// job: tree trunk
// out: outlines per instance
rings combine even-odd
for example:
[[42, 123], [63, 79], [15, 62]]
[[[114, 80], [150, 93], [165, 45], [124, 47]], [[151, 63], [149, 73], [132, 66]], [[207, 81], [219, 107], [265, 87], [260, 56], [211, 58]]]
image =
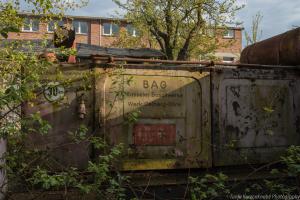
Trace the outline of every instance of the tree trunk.
[[177, 56], [177, 60], [185, 61], [188, 60], [189, 56], [189, 50], [188, 52], [189, 45], [189, 41], [186, 41], [185, 45], [181, 48]]
[[172, 49], [169, 45], [166, 45], [166, 56], [168, 60], [174, 60], [174, 57]]

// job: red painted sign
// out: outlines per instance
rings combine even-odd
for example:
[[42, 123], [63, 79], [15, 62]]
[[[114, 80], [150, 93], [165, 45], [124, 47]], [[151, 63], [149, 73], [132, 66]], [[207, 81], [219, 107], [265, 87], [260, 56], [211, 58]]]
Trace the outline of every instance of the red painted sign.
[[133, 141], [135, 145], [140, 145], [159, 146], [168, 146], [175, 145], [176, 143], [176, 125], [174, 124], [135, 124], [133, 128]]

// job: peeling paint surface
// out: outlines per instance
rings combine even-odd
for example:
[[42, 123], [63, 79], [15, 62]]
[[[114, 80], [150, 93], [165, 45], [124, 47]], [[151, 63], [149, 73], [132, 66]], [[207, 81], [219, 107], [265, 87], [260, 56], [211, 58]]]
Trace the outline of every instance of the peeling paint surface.
[[281, 153], [290, 145], [296, 144], [300, 144], [300, 133], [297, 129], [297, 119], [300, 113], [293, 105], [299, 108], [300, 104], [299, 94], [300, 90], [297, 74], [293, 73], [288, 73], [284, 70], [280, 75], [280, 71], [268, 70], [267, 74], [265, 70], [253, 69], [246, 69], [242, 70], [225, 70], [219, 74], [213, 74], [213, 78], [212, 82], [216, 88], [213, 92], [213, 114], [214, 128], [213, 135], [215, 144], [214, 155], [214, 163], [219, 166], [236, 164], [263, 163], [270, 162], [279, 158]]
[[[297, 72], [281, 69], [255, 69], [251, 68], [235, 69], [221, 69], [217, 71], [204, 72], [196, 70], [175, 69], [166, 65], [163, 69], [149, 69], [139, 65], [139, 69], [129, 68], [122, 69], [121, 73], [116, 73], [115, 68], [96, 67], [95, 72], [100, 75], [95, 82], [94, 91], [79, 91], [81, 82], [76, 82], [66, 89], [66, 97], [58, 104], [50, 103], [43, 98], [37, 99], [35, 108], [25, 108], [29, 113], [39, 111], [44, 119], [49, 120], [52, 127], [50, 134], [44, 137], [31, 137], [28, 141], [37, 147], [45, 148], [59, 144], [66, 144], [70, 141], [67, 131], [77, 129], [80, 124], [85, 124], [95, 134], [105, 138], [111, 145], [124, 144], [125, 150], [123, 158], [119, 164], [121, 170], [148, 170], [171, 169], [205, 168], [234, 165], [260, 164], [278, 160], [289, 145], [300, 145], [300, 76]], [[67, 145], [54, 152], [55, 156], [66, 164], [83, 168], [88, 164], [89, 154], [88, 144]], [[85, 119], [80, 119], [77, 113], [80, 95], [84, 95], [87, 108], [87, 115]], [[80, 72], [76, 68], [64, 73], [69, 76], [80, 77]]]

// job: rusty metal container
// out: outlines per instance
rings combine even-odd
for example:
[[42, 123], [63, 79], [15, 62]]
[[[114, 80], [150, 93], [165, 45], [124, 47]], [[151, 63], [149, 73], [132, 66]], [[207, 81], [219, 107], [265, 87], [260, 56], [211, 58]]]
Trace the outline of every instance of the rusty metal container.
[[112, 145], [116, 144], [123, 143], [128, 150], [125, 155], [120, 168], [123, 170], [149, 170], [170, 169], [193, 168], [206, 168], [212, 166], [211, 152], [210, 109], [210, 81], [209, 72], [202, 72], [176, 69], [176, 65], [165, 68], [157, 66], [153, 67], [145, 66], [141, 65], [136, 67], [119, 69], [98, 65], [96, 68], [96, 74], [103, 74], [98, 79], [96, 83], [96, 106], [98, 106], [100, 111], [100, 124], [103, 135], [109, 140]]
[[244, 64], [254, 64], [277, 65], [300, 65], [300, 28], [298, 28], [284, 33], [263, 41], [253, 44], [247, 47], [242, 51], [241, 56], [240, 62]]
[[[96, 56], [93, 61], [93, 70], [96, 74], [92, 89], [87, 91], [80, 91], [81, 81], [75, 82], [65, 89], [65, 98], [57, 103], [49, 102], [48, 92], [43, 98], [39, 98], [36, 107], [29, 109], [40, 111], [44, 119], [49, 120], [53, 128], [48, 137], [32, 137], [30, 141], [35, 145], [44, 148], [48, 145], [67, 144], [54, 153], [58, 160], [73, 166], [85, 167], [89, 159], [89, 154], [86, 144], [79, 144], [69, 145], [68, 131], [75, 131], [79, 124], [84, 124], [95, 134], [104, 137], [111, 145], [124, 144], [125, 150], [123, 158], [117, 164], [121, 170], [129, 171], [173, 169], [208, 168], [235, 165], [261, 164], [278, 160], [290, 145], [300, 145], [300, 75], [295, 68], [291, 69], [287, 67], [271, 66], [265, 67], [253, 65], [238, 65], [226, 66], [220, 65], [212, 67], [203, 66], [179, 65], [170, 62], [165, 64], [121, 64], [114, 63]], [[64, 68], [63, 73], [68, 76], [79, 80], [82, 70], [91, 70], [87, 67], [83, 68], [74, 66], [69, 68]], [[85, 97], [85, 107], [80, 97], [83, 93]]]
[[[147, 65], [137, 64], [123, 68], [118, 76], [113, 76], [115, 68], [110, 68], [115, 65], [96, 66], [98, 73], [106, 75], [97, 80], [97, 97], [100, 113], [100, 121], [103, 133], [113, 144], [123, 143], [130, 149], [122, 165], [122, 170], [145, 170], [217, 167], [268, 163], [279, 159], [290, 145], [300, 145], [300, 139], [300, 77], [298, 73], [285, 67], [279, 68], [275, 66], [267, 69], [255, 68], [251, 65], [244, 68], [220, 66], [211, 69], [203, 68], [187, 68], [176, 65], [157, 65], [151, 68]], [[136, 121], [126, 122], [136, 111], [138, 115]], [[122, 91], [122, 96], [116, 91]], [[128, 80], [133, 80], [129, 85]]]

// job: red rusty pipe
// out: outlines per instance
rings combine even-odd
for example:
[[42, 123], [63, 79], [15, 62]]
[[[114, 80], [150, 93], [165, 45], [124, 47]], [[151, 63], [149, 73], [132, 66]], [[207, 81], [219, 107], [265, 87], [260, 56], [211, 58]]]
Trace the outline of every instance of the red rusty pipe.
[[[238, 68], [252, 68], [271, 69], [280, 68], [296, 70], [300, 70], [300, 68], [295, 66], [279, 66], [269, 65], [253, 64], [233, 63], [216, 62], [208, 61], [179, 61], [169, 60], [149, 59], [128, 58], [122, 58], [114, 57], [107, 55], [92, 55], [91, 57], [93, 61], [93, 63], [98, 64], [113, 64], [111, 65], [117, 64], [114, 62], [129, 62], [136, 63], [131, 65], [141, 66], [140, 67], [146, 66], [148, 65], [144, 63], [161, 64], [167, 64], [188, 65], [204, 65], [205, 67], [220, 66], [226, 66], [224, 67], [234, 66]], [[129, 64], [124, 64], [124, 66], [128, 65]]]
[[252, 64], [275, 65], [288, 65], [293, 66], [300, 65], [300, 28], [295, 29], [276, 36], [260, 42], [252, 44], [244, 49], [241, 54], [241, 63], [248, 64]]

